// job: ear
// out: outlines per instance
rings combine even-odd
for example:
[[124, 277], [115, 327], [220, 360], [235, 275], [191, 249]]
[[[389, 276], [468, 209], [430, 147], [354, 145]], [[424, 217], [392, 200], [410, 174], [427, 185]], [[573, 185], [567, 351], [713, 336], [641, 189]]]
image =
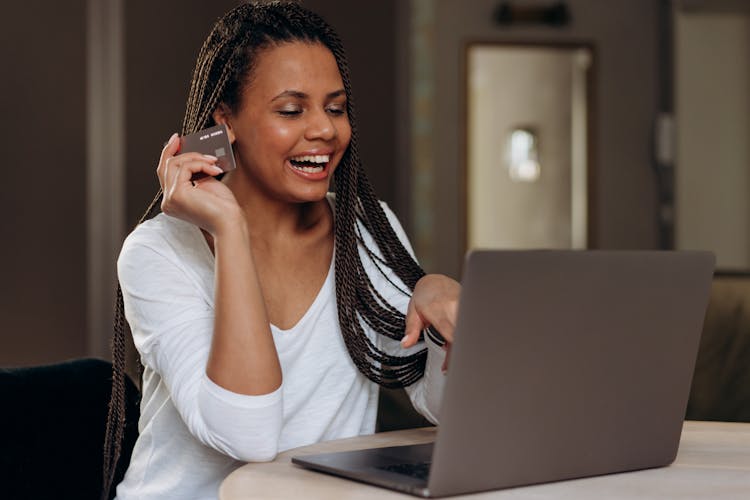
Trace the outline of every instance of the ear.
[[232, 144], [234, 143], [236, 139], [235, 134], [233, 130], [232, 123], [232, 114], [230, 109], [223, 103], [221, 103], [212, 114], [212, 118], [216, 124], [226, 124], [229, 139]]

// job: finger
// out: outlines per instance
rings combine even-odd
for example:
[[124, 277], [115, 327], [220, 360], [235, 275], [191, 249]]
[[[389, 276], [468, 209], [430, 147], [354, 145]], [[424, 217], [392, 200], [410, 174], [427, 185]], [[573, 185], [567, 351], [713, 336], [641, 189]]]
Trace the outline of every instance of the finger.
[[413, 298], [409, 303], [405, 320], [405, 334], [401, 341], [402, 346], [406, 348], [413, 346], [418, 342], [421, 331], [428, 326], [424, 322], [416, 310]]
[[178, 134], [174, 133], [169, 139], [162, 150], [157, 168], [157, 174], [160, 184], [164, 189], [165, 183], [165, 177], [164, 173], [167, 166], [168, 159], [173, 157], [179, 151], [180, 143]]
[[433, 323], [432, 321], [432, 326], [437, 330], [441, 337], [447, 342], [453, 342], [454, 337], [455, 325], [455, 318], [451, 318], [446, 312], [440, 315]]
[[212, 175], [208, 175], [191, 178], [191, 182], [192, 181], [194, 186], [197, 186], [206, 182], [218, 182], [216, 178], [212, 176], [216, 175], [218, 174], [210, 174]]
[[431, 308], [423, 314], [425, 320], [429, 322], [439, 333], [442, 338], [448, 342], [453, 342], [458, 310], [458, 300], [449, 300], [437, 303]]
[[441, 369], [443, 373], [446, 373], [449, 367], [450, 361], [451, 348], [451, 344], [449, 343], [444, 346], [444, 348], [446, 352], [446, 356], [443, 362]]
[[223, 172], [221, 168], [216, 165], [216, 157], [191, 153], [190, 156], [186, 155], [180, 155], [167, 162], [168, 166], [165, 175], [165, 179], [166, 185], [173, 190], [181, 184], [188, 184], [196, 173], [202, 172], [209, 176], [217, 175]]

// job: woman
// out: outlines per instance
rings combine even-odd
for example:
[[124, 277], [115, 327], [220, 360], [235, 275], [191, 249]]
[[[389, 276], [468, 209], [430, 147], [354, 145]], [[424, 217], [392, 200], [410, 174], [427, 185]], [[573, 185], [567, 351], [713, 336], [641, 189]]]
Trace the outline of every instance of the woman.
[[[279, 451], [320, 441], [374, 432], [378, 385], [405, 388], [417, 410], [436, 423], [446, 354], [432, 341], [423, 344], [421, 330], [433, 326], [451, 343], [460, 286], [445, 276], [424, 274], [414, 260], [406, 237], [394, 214], [376, 199], [360, 165], [347, 64], [339, 38], [321, 18], [291, 2], [240, 5], [218, 21], [202, 48], [196, 65], [182, 132], [187, 134], [218, 123], [226, 124], [238, 168], [222, 176], [215, 158], [194, 153], [178, 154], [179, 141], [175, 133], [162, 151], [157, 173], [162, 190], [143, 218], [148, 219], [160, 203], [162, 213], [139, 225], [124, 243], [118, 265], [124, 307], [144, 369], [139, 435], [125, 478], [117, 487], [117, 498], [216, 498], [219, 482], [242, 462], [272, 460]], [[118, 454], [123, 417], [117, 402], [122, 377], [123, 327], [116, 325], [114, 386], [105, 450], [105, 489], [109, 488]], [[209, 174], [199, 181], [190, 181], [198, 173]], [[334, 178], [336, 195], [327, 193]]]

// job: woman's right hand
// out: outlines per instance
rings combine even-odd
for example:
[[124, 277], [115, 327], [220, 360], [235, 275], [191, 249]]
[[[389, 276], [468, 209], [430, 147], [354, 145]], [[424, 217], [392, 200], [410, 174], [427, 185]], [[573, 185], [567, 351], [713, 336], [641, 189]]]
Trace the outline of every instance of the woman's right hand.
[[[224, 227], [230, 227], [236, 223], [237, 218], [241, 218], [241, 211], [234, 195], [226, 185], [212, 177], [223, 172], [217, 165], [215, 157], [193, 152], [179, 154], [179, 137], [175, 132], [163, 149], [157, 169], [157, 173], [163, 193], [161, 208], [164, 213], [190, 222], [214, 235]], [[192, 182], [193, 174], [203, 173], [208, 176]]]

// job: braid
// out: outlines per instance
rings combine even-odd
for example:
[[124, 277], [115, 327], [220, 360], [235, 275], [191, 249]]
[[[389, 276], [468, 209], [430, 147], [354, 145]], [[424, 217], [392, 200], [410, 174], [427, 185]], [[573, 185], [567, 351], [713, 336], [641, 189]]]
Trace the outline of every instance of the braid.
[[[201, 48], [193, 74], [181, 130], [183, 136], [214, 124], [212, 115], [220, 105], [226, 105], [233, 113], [239, 109], [242, 90], [250, 77], [257, 54], [264, 48], [281, 43], [298, 41], [324, 44], [335, 57], [347, 98], [347, 112], [351, 128], [350, 144], [334, 174], [336, 193], [334, 234], [335, 256], [335, 285], [339, 321], [344, 341], [351, 358], [358, 370], [369, 379], [387, 388], [406, 387], [423, 376], [426, 360], [426, 349], [404, 356], [392, 356], [377, 347], [368, 337], [363, 325], [391, 339], [400, 339], [405, 329], [405, 316], [385, 299], [375, 288], [365, 270], [360, 253], [360, 247], [379, 271], [396, 288], [408, 296], [424, 273], [400, 241], [392, 227], [363, 170], [358, 148], [356, 118], [347, 58], [339, 37], [321, 17], [289, 0], [243, 4], [231, 10], [216, 23]], [[122, 291], [118, 284], [112, 343], [113, 369], [113, 386], [105, 432], [102, 499], [108, 499], [115, 478], [125, 426], [125, 323]], [[158, 214], [163, 195], [160, 189], [137, 224], [145, 221]], [[365, 245], [360, 228], [367, 230], [377, 245], [380, 255]], [[384, 271], [382, 266], [390, 268], [409, 290], [398, 287]]]
[[[335, 174], [337, 194], [335, 235], [336, 243], [336, 289], [339, 320], [347, 348], [356, 365], [368, 378], [385, 387], [394, 388], [410, 385], [422, 376], [426, 360], [426, 350], [407, 356], [390, 356], [371, 343], [363, 330], [360, 319], [377, 332], [394, 339], [401, 338], [405, 329], [405, 316], [385, 300], [376, 290], [365, 271], [358, 249], [361, 239], [358, 235], [360, 222], [371, 235], [383, 256], [381, 260], [412, 290], [420, 278], [425, 274], [397, 237], [363, 170], [358, 150], [356, 120], [349, 73], [345, 51], [337, 35], [319, 17], [312, 15], [312, 20], [324, 24], [325, 43], [336, 59], [347, 96], [348, 113], [352, 131], [349, 148]], [[376, 254], [361, 244], [378, 269]]]
[[123, 301], [121, 289], [118, 284], [117, 290], [116, 307], [114, 322], [112, 346], [113, 364], [112, 389], [108, 411], [108, 418], [105, 430], [103, 471], [103, 491], [102, 498], [107, 500], [116, 471], [116, 466], [121, 453], [121, 448], [125, 425], [125, 334], [123, 310]]
[[[225, 87], [230, 75], [228, 68], [226, 65], [216, 87], [207, 101], [208, 103], [202, 112], [198, 117], [197, 122], [193, 125], [195, 131], [196, 131], [204, 127], [207, 122], [211, 119], [211, 115], [218, 105], [220, 100], [221, 95], [220, 91]], [[183, 133], [191, 133], [186, 131]]]

